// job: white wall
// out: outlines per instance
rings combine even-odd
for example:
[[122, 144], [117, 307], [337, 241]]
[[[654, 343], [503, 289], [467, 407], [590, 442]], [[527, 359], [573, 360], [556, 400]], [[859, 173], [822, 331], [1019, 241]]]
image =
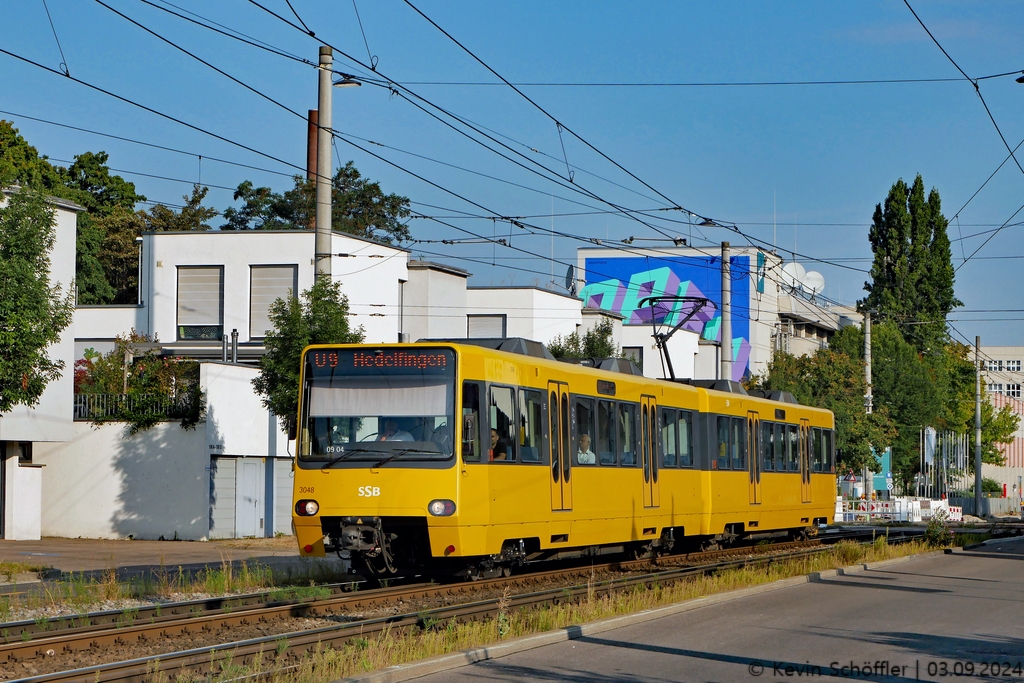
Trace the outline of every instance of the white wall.
[[133, 329], [142, 334], [148, 334], [148, 322], [146, 308], [136, 305], [119, 305], [115, 306], [77, 306], [74, 313], [75, 355], [76, 360], [84, 357], [84, 350], [89, 347], [100, 353], [106, 353], [114, 349], [114, 339], [120, 335], [126, 335]]
[[[64, 361], [64, 369], [60, 377], [47, 385], [38, 402], [32, 407], [18, 405], [0, 418], [0, 441], [66, 441], [70, 439], [73, 413], [73, 376], [75, 328], [73, 323], [62, 332], [58, 341], [46, 349], [50, 359]], [[56, 241], [50, 256], [50, 285], [59, 285], [62, 295], [72, 291], [75, 269], [77, 213], [58, 202], [50, 203], [54, 211]], [[0, 192], [0, 204], [6, 203], [6, 197]]]
[[408, 271], [408, 281], [404, 284], [403, 319], [403, 331], [409, 335], [409, 340], [414, 342], [420, 339], [465, 338], [467, 334], [467, 273], [444, 267], [424, 265], [419, 262], [411, 262]]
[[1, 497], [4, 507], [4, 530], [3, 538], [7, 540], [39, 540], [41, 536], [41, 503], [42, 469], [38, 464], [19, 465], [19, 457], [15, 454], [0, 462], [0, 466], [5, 468], [5, 484], [6, 490]]
[[467, 313], [476, 315], [497, 314], [506, 314], [506, 337], [522, 337], [546, 344], [557, 336], [565, 336], [577, 331], [582, 322], [582, 300], [533, 287], [469, 287], [467, 291]]
[[200, 386], [206, 395], [207, 405], [206, 421], [203, 425], [206, 437], [205, 450], [212, 456], [226, 455], [239, 456], [286, 456], [288, 445], [286, 433], [281, 429], [281, 421], [273, 416], [262, 404], [251, 383], [259, 371], [251, 366], [226, 364], [218, 362], [205, 362], [200, 364]]
[[209, 457], [205, 451], [205, 435], [201, 425], [196, 430], [186, 431], [174, 422], [164, 422], [133, 436], [128, 436], [124, 423], [110, 423], [97, 428], [86, 422], [74, 422], [72, 441], [62, 444], [36, 444], [32, 462], [46, 466], [42, 470], [42, 535], [61, 537], [110, 538], [171, 539], [202, 540], [207, 537], [209, 526]]
[[[622, 326], [622, 347], [643, 347], [643, 371], [645, 377], [656, 378], [668, 377], [667, 365], [663, 367], [662, 359], [652, 336], [651, 326]], [[693, 378], [695, 358], [698, 348], [699, 334], [684, 330], [679, 330], [672, 336], [667, 345], [670, 355], [675, 376], [679, 378]]]
[[[177, 266], [224, 266], [224, 334], [238, 329], [240, 343], [249, 343], [250, 265], [297, 265], [299, 292], [312, 286], [315, 272], [313, 261], [314, 233], [310, 231], [211, 231], [188, 233], [151, 233], [144, 235], [142, 296], [145, 309], [146, 329], [164, 343], [176, 342]], [[364, 328], [367, 342], [393, 342], [398, 340], [400, 305], [399, 281], [408, 279], [406, 264], [408, 254], [405, 250], [335, 233], [332, 239], [332, 254], [347, 254], [347, 257], [332, 256], [332, 274], [349, 300], [353, 324]], [[206, 343], [219, 348], [220, 341]]]

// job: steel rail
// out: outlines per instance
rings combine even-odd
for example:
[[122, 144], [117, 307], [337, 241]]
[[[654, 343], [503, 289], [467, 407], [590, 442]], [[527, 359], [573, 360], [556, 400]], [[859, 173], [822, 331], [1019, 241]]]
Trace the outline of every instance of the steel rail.
[[[58, 618], [49, 622], [20, 622], [0, 626], [0, 662], [16, 662], [91, 649], [191, 634], [199, 630], [210, 631], [231, 627], [291, 618], [312, 618], [347, 612], [366, 610], [408, 600], [445, 599], [490, 588], [523, 587], [546, 581], [597, 572], [638, 570], [705, 563], [717, 557], [743, 556], [816, 545], [826, 540], [831, 542], [867, 535], [864, 531], [830, 534], [828, 538], [664, 556], [657, 558], [584, 565], [474, 582], [450, 584], [412, 584], [393, 588], [345, 593], [326, 598], [300, 598], [293, 600], [271, 601], [274, 592], [159, 605], [141, 610], [107, 611], [71, 618]], [[338, 592], [343, 584], [336, 584], [330, 587]], [[26, 630], [31, 624], [36, 631]]]
[[[347, 623], [158, 655], [21, 679], [25, 683], [141, 681], [153, 675], [155, 666], [165, 675], [186, 669], [214, 670], [220, 665], [250, 663], [259, 658], [278, 660], [284, 656], [297, 657], [318, 647], [343, 645], [354, 638], [365, 637], [387, 630], [403, 630], [414, 626], [422, 628], [430, 623], [454, 619], [462, 621], [489, 617], [497, 613], [500, 603], [504, 602], [506, 608], [522, 608], [573, 600], [585, 594], [600, 595], [631, 586], [678, 580], [687, 576], [714, 572], [744, 566], [754, 566], [813, 555], [828, 550], [827, 544], [814, 547], [687, 566], [677, 566], [659, 571], [614, 578], [570, 587], [559, 587], [396, 615], [351, 621]], [[450, 595], [482, 589], [515, 585], [508, 578], [438, 587], [431, 589], [402, 589], [403, 591]], [[566, 575], [595, 572], [609, 567], [650, 568], [651, 562], [640, 560], [545, 573], [553, 575]], [[913, 536], [890, 536], [889, 541], [898, 542]], [[533, 574], [522, 577], [528, 581], [537, 581], [541, 575]], [[240, 623], [254, 615], [236, 615]], [[737, 553], [736, 549], [714, 554]], [[313, 607], [308, 603], [299, 607]]]

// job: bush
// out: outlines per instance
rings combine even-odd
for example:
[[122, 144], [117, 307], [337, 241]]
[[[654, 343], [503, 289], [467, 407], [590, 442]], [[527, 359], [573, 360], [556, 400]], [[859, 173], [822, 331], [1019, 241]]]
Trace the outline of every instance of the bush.
[[[75, 363], [74, 384], [77, 411], [80, 403], [86, 413], [75, 417], [87, 417], [95, 424], [113, 421], [123, 421], [129, 423], [129, 433], [134, 434], [167, 419], [179, 419], [182, 428], [193, 429], [205, 419], [205, 400], [199, 384], [199, 363], [194, 360], [161, 357], [155, 349], [153, 339], [134, 331], [116, 338], [115, 349], [103, 356], [87, 348], [84, 358]], [[77, 400], [90, 396], [101, 400]]]
[[945, 516], [939, 510], [929, 521], [926, 527], [925, 534], [925, 541], [931, 547], [946, 547], [952, 545], [953, 537], [952, 533], [945, 525]]

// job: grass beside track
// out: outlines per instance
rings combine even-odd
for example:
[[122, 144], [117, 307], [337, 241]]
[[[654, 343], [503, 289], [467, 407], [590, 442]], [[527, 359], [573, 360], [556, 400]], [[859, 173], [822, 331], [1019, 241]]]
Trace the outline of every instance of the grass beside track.
[[148, 678], [155, 683], [189, 683], [201, 681], [223, 682], [252, 675], [277, 683], [322, 683], [396, 665], [515, 638], [668, 605], [690, 599], [763, 584], [809, 573], [848, 566], [860, 562], [874, 562], [920, 553], [934, 548], [917, 541], [890, 546], [883, 535], [869, 546], [846, 540], [817, 555], [781, 561], [765, 566], [725, 570], [714, 574], [689, 577], [661, 585], [637, 586], [602, 596], [589, 595], [586, 600], [529, 610], [500, 609], [496, 618], [463, 624], [452, 621], [425, 623], [422, 629], [400, 633], [385, 632], [376, 637], [355, 640], [340, 649], [324, 648], [293, 662], [282, 657], [275, 660], [267, 659], [245, 666], [226, 664], [214, 674], [184, 674], [171, 678], [156, 671]]
[[[230, 562], [225, 560], [219, 567], [211, 567], [191, 573], [178, 568], [162, 567], [151, 575], [120, 581], [115, 570], [109, 569], [100, 578], [72, 573], [68, 578], [44, 582], [36, 589], [13, 595], [0, 595], [0, 623], [38, 616], [79, 614], [99, 608], [116, 609], [122, 606], [190, 599], [199, 596], [220, 596], [267, 591], [281, 591], [281, 599], [299, 597], [325, 597], [327, 589], [317, 588], [318, 584], [349, 581], [351, 576], [338, 573], [336, 566], [326, 562], [308, 562], [301, 571], [276, 572], [257, 561]], [[32, 571], [39, 571], [37, 567], [0, 562], [0, 576]]]

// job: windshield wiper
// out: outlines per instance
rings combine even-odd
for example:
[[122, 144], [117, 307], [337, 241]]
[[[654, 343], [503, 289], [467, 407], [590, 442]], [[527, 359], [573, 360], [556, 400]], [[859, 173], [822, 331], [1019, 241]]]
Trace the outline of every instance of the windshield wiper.
[[323, 465], [323, 469], [328, 468], [334, 464], [346, 459], [352, 455], [364, 453], [382, 453], [386, 452], [376, 449], [355, 448], [347, 451], [334, 458]]
[[[410, 453], [418, 453], [426, 455], [433, 455], [435, 452], [416, 448], [410, 448], [401, 450], [389, 455], [376, 463], [371, 467], [378, 468], [403, 455]], [[438, 454], [443, 455], [443, 453], [438, 452]]]

